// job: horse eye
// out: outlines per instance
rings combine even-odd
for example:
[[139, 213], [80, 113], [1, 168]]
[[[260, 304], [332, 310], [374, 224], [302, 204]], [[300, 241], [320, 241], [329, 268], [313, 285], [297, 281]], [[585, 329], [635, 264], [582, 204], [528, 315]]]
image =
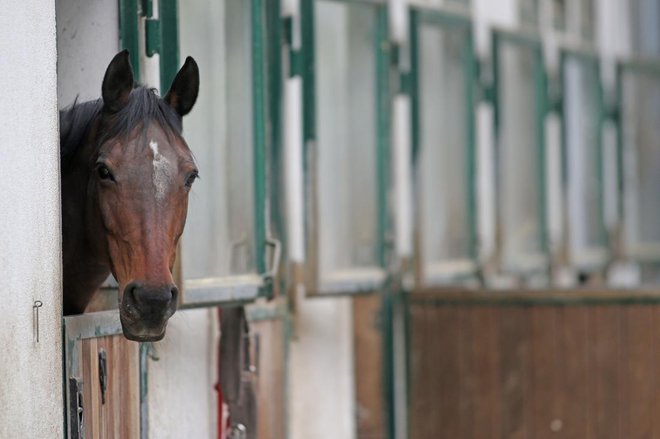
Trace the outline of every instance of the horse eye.
[[196, 171], [192, 173], [187, 177], [185, 185], [188, 188], [190, 188], [196, 179], [199, 178], [199, 175]]
[[99, 164], [97, 168], [97, 171], [100, 179], [105, 180], [114, 180], [113, 176], [111, 172], [107, 166], [103, 164]]

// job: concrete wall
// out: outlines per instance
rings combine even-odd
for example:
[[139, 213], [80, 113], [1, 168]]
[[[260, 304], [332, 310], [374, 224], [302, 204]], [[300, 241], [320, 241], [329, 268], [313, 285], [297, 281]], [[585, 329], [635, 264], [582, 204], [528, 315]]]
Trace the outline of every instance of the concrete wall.
[[217, 368], [218, 340], [219, 329], [216, 309], [179, 310], [170, 320], [165, 339], [154, 344], [156, 360], [149, 360], [148, 369], [148, 383], [149, 437], [154, 439], [171, 438], [217, 438], [217, 393], [214, 388], [218, 380]]
[[350, 439], [356, 437], [355, 410], [355, 399], [352, 310], [350, 298], [311, 298], [298, 301], [298, 314], [296, 318], [294, 340], [291, 345], [290, 355], [288, 403], [290, 412], [289, 421], [289, 438], [294, 439], [318, 439], [335, 438]]
[[[54, 1], [22, 0], [3, 0], [0, 18], [0, 49], [2, 89], [0, 100], [0, 162], [0, 275], [3, 283], [0, 305], [0, 377], [0, 438], [60, 438], [63, 434], [61, 335], [61, 243], [60, 220], [58, 118], [57, 107], [55, 8]], [[34, 339], [32, 306], [36, 299], [44, 303], [39, 312], [39, 343]]]

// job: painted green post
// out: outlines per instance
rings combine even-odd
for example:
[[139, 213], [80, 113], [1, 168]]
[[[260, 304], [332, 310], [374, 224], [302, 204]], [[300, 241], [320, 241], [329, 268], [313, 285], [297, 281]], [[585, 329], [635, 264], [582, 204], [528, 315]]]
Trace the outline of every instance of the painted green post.
[[390, 66], [390, 45], [388, 37], [388, 24], [387, 11], [385, 7], [379, 7], [376, 11], [376, 26], [374, 40], [376, 55], [376, 107], [377, 111], [376, 136], [376, 155], [378, 163], [377, 170], [378, 196], [378, 260], [381, 267], [386, 268], [389, 246], [388, 237], [390, 229], [389, 212], [387, 204], [387, 195], [389, 187], [390, 153], [390, 121], [391, 117], [390, 78], [389, 74]]
[[159, 16], [161, 36], [160, 65], [160, 82], [163, 93], [168, 89], [179, 69], [179, 49], [177, 0], [159, 0]]
[[129, 51], [130, 62], [133, 69], [135, 81], [139, 83], [141, 80], [139, 50], [138, 22], [139, 12], [138, 0], [119, 0], [119, 30], [120, 44], [121, 48]]
[[[264, 46], [263, 27], [265, 23], [263, 13], [263, 0], [251, 0], [252, 40], [252, 85], [254, 148], [255, 208], [256, 219], [255, 232], [258, 258], [256, 262], [258, 273], [266, 273], [266, 231], [265, 227], [266, 221], [266, 191], [265, 184], [266, 178], [265, 163], [266, 147], [265, 106], [264, 53]], [[267, 294], [266, 290], [260, 294]]]

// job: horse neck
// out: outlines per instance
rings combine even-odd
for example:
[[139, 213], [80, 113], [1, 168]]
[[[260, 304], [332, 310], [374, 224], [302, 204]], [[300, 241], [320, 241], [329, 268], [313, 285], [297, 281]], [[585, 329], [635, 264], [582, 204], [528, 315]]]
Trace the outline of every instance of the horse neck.
[[90, 183], [89, 160], [91, 153], [90, 145], [83, 145], [78, 150], [70, 165], [62, 169], [61, 179], [62, 187], [62, 210], [64, 309], [65, 315], [83, 312], [97, 290], [110, 273], [110, 268], [103, 240], [104, 235], [95, 195], [90, 192]]

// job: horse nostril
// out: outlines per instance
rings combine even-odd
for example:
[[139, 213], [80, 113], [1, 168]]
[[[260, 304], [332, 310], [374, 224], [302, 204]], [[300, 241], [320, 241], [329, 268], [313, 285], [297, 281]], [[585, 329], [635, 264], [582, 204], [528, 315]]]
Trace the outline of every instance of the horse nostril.
[[176, 300], [178, 293], [176, 286], [172, 285], [168, 285], [157, 287], [142, 286], [138, 284], [134, 285], [132, 284], [126, 287], [126, 294], [130, 297], [129, 302], [133, 302], [139, 308], [143, 310], [150, 308], [156, 309], [168, 306], [174, 300]]
[[168, 288], [170, 288], [171, 294], [171, 300], [176, 303], [178, 300], [178, 287], [177, 289], [176, 285], [172, 285]]
[[133, 304], [139, 303], [139, 297], [138, 292], [142, 286], [136, 282], [131, 282], [125, 287], [124, 294], [124, 298], [128, 303]]

